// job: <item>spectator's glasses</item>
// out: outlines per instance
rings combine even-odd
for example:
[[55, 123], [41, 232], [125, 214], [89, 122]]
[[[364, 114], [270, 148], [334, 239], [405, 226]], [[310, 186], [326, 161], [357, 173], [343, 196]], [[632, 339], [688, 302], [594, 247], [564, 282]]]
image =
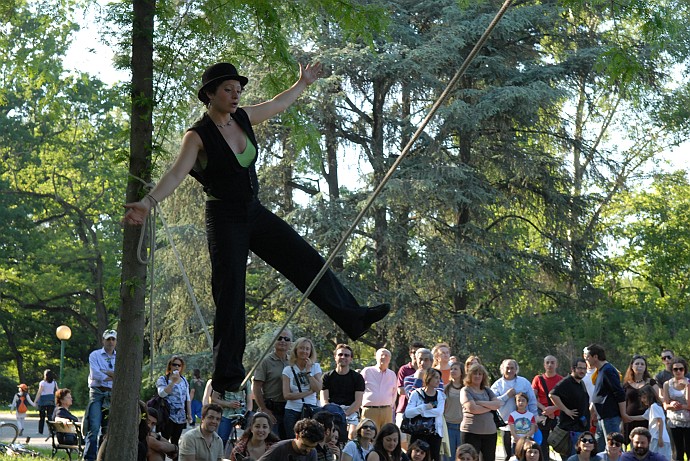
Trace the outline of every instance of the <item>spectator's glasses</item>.
[[670, 355], [662, 355], [661, 358], [663, 360], [670, 360], [674, 357]]
[[112, 370], [113, 368], [112, 359], [108, 357], [108, 358], [105, 359], [107, 363], [109, 368]]
[[340, 357], [349, 357], [352, 355], [348, 353], [338, 353], [337, 356]]
[[286, 336], [278, 336], [276, 340], [278, 341], [291, 342], [291, 338]]
[[585, 444], [592, 444], [594, 443], [594, 439], [586, 437], [587, 438], [582, 438], [580, 441]]
[[677, 371], [683, 372], [685, 370], [684, 367], [673, 367], [672, 369], [674, 372]]
[[362, 426], [361, 430], [370, 430], [375, 431], [376, 429], [376, 427], [370, 425], [369, 425]]
[[182, 364], [178, 363], [173, 363], [172, 362], [171, 367], [176, 367], [178, 368], [182, 366]]
[[620, 448], [622, 445], [622, 443], [614, 440], [611, 440], [607, 442], [609, 446], [618, 447]]
[[430, 445], [425, 441], [421, 440], [418, 439], [415, 443], [419, 446], [419, 448], [423, 450], [424, 451], [426, 451], [430, 449]]

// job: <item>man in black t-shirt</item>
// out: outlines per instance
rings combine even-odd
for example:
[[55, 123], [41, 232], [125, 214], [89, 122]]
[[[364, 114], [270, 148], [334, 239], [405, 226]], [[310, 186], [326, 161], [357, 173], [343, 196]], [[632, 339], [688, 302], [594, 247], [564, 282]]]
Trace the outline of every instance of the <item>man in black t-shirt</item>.
[[333, 403], [339, 405], [344, 411], [347, 419], [349, 436], [350, 439], [354, 438], [356, 427], [359, 422], [359, 412], [362, 402], [365, 386], [365, 382], [362, 375], [350, 369], [350, 365], [353, 359], [353, 352], [351, 347], [346, 344], [338, 344], [334, 353], [336, 364], [336, 369], [328, 373], [323, 376], [322, 394], [322, 404]]
[[558, 418], [558, 426], [562, 429], [570, 432], [571, 444], [571, 455], [575, 453], [576, 442], [579, 435], [589, 429], [590, 416], [589, 405], [589, 395], [582, 380], [586, 374], [587, 370], [587, 362], [581, 357], [574, 359], [571, 365], [571, 373], [557, 384], [550, 392], [549, 396], [554, 404], [560, 409], [560, 414]]

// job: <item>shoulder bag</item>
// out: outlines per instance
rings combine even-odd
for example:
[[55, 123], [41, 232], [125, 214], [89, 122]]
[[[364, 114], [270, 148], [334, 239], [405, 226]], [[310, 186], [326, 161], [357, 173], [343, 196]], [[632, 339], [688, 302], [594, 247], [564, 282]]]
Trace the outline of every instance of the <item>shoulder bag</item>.
[[[301, 419], [310, 418], [314, 415], [315, 411], [315, 407], [305, 402], [304, 398], [301, 398], [303, 404], [301, 412]], [[291, 370], [295, 379], [300, 394], [302, 391], [299, 379], [293, 367], [291, 366]]]
[[[421, 415], [418, 415], [411, 418], [404, 417], [400, 428], [401, 432], [417, 437], [429, 435], [435, 433], [435, 417], [425, 417]], [[417, 389], [416, 391], [422, 400], [424, 399]]]

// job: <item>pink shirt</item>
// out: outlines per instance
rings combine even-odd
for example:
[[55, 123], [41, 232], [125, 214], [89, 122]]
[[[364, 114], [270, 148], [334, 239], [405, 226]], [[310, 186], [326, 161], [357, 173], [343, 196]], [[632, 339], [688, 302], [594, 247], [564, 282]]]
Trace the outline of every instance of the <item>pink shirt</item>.
[[365, 381], [365, 390], [363, 396], [363, 406], [393, 406], [397, 395], [397, 377], [395, 373], [388, 368], [382, 373], [377, 366], [370, 366], [363, 369], [361, 373]]

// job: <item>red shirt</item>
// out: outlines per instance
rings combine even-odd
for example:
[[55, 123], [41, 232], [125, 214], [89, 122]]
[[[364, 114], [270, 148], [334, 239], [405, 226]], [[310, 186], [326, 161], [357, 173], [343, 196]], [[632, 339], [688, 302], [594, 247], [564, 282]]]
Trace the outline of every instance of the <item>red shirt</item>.
[[[545, 374], [541, 374], [534, 377], [531, 385], [535, 393], [538, 402], [545, 406], [549, 406], [548, 398], [546, 390], [543, 387], [541, 377], [545, 379], [547, 386], [549, 392], [551, 392], [556, 385], [564, 378], [557, 374], [551, 377], [547, 377]], [[561, 410], [557, 410], [553, 415], [558, 416]]]

